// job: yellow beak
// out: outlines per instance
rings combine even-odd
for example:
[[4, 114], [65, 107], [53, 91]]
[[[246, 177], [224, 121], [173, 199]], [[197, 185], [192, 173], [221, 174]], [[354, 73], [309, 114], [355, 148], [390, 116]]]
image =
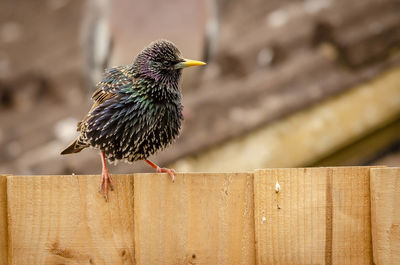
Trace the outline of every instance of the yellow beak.
[[193, 66], [197, 66], [206, 65], [206, 63], [199, 61], [187, 59], [184, 59], [184, 61], [176, 64], [175, 67], [177, 69], [185, 68], [188, 67]]

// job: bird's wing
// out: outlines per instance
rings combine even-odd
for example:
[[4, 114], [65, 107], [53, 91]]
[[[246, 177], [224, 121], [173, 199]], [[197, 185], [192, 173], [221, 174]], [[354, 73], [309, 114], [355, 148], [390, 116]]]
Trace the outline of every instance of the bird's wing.
[[128, 72], [128, 66], [121, 66], [119, 67], [111, 68], [106, 70], [104, 79], [97, 84], [97, 90], [93, 93], [92, 98], [95, 101], [91, 109], [92, 110], [99, 105], [105, 101], [118, 95], [116, 92], [129, 83], [131, 83], [134, 81], [132, 76]]
[[111, 68], [106, 70], [104, 79], [97, 84], [97, 88], [93, 94], [92, 98], [94, 102], [88, 114], [82, 121], [78, 123], [77, 127], [77, 131], [82, 131], [83, 126], [90, 116], [92, 111], [97, 107], [107, 100], [118, 96], [117, 91], [128, 84], [132, 84], [134, 81], [133, 77], [128, 73], [128, 66], [121, 66], [119, 67]]

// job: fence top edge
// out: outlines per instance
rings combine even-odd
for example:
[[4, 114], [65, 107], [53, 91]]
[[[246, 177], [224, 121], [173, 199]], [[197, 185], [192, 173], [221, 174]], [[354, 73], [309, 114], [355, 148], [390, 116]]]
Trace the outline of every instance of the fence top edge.
[[292, 169], [299, 170], [308, 170], [327, 169], [353, 169], [351, 168], [358, 169], [378, 169], [391, 168], [384, 165], [374, 165], [372, 166], [334, 166], [314, 167], [285, 167], [269, 168], [259, 169], [255, 169], [254, 172], [258, 172], [274, 170], [294, 170]]
[[371, 171], [377, 171], [375, 172], [382, 171], [400, 171], [400, 166], [398, 167], [380, 167], [382, 168], [377, 167], [371, 168]]
[[[258, 174], [263, 172], [267, 172], [281, 170], [310, 170], [333, 169], [368, 169], [376, 171], [381, 170], [399, 170], [400, 167], [388, 167], [384, 165], [379, 165], [377, 166], [339, 166], [317, 167], [296, 167], [288, 168], [290, 167], [272, 168], [267, 168], [255, 169], [254, 171], [220, 172], [176, 172], [176, 176], [196, 176], [201, 175], [210, 176], [221, 175], [254, 174]], [[60, 175], [52, 175], [48, 174], [40, 175], [22, 175], [4, 174], [0, 174], [0, 177], [13, 178], [19, 178], [42, 177], [99, 177], [99, 174], [82, 174]], [[166, 173], [128, 173], [126, 174], [112, 174], [113, 176], [118, 177], [127, 177], [154, 176], [158, 176]]]
[[[222, 175], [220, 176], [231, 175], [251, 175], [254, 173], [251, 171], [239, 171], [237, 172], [176, 172], [175, 175], [178, 176], [198, 176], [200, 175], [211, 176]], [[57, 177], [61, 178], [72, 177], [100, 177], [100, 174], [82, 174], [60, 175], [48, 175], [50, 174], [44, 175], [21, 175], [3, 174], [5, 175], [0, 175], [0, 177], [15, 178], [26, 178], [41, 177], [48, 178]], [[168, 173], [128, 173], [126, 174], [110, 174], [114, 177], [140, 177], [161, 176]]]

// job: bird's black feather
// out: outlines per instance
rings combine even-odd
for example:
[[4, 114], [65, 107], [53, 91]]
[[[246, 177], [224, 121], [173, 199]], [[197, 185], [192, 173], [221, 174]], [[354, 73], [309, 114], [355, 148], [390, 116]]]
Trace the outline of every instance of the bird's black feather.
[[[132, 162], [138, 160], [145, 159], [159, 150], [164, 148], [178, 136], [183, 118], [182, 112], [181, 93], [178, 84], [181, 73], [181, 69], [175, 69], [170, 66], [181, 60], [179, 50], [171, 43], [167, 41], [159, 41], [153, 43], [139, 54], [133, 65], [116, 67], [107, 70], [103, 80], [97, 85], [97, 89], [92, 96], [94, 103], [88, 114], [78, 125], [79, 136], [62, 154], [78, 152], [87, 147], [91, 146], [103, 151], [109, 161], [122, 160]], [[171, 61], [168, 66], [164, 61]]]

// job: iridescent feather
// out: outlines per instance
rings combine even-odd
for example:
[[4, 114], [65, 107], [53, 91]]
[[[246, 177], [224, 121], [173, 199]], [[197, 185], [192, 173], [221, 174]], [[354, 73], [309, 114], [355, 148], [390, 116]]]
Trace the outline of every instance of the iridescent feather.
[[78, 130], [80, 134], [73, 143], [64, 150], [62, 154], [76, 153], [87, 147], [94, 147], [104, 152], [109, 161], [124, 160], [131, 162], [144, 159], [170, 144], [178, 136], [183, 118], [182, 112], [181, 95], [178, 83], [182, 70], [171, 68], [174, 64], [180, 62], [179, 51], [173, 44], [167, 41], [159, 41], [153, 43], [140, 53], [132, 65], [112, 68], [107, 70], [102, 81], [98, 83], [97, 89], [92, 96], [94, 103], [88, 114], [78, 125]]

